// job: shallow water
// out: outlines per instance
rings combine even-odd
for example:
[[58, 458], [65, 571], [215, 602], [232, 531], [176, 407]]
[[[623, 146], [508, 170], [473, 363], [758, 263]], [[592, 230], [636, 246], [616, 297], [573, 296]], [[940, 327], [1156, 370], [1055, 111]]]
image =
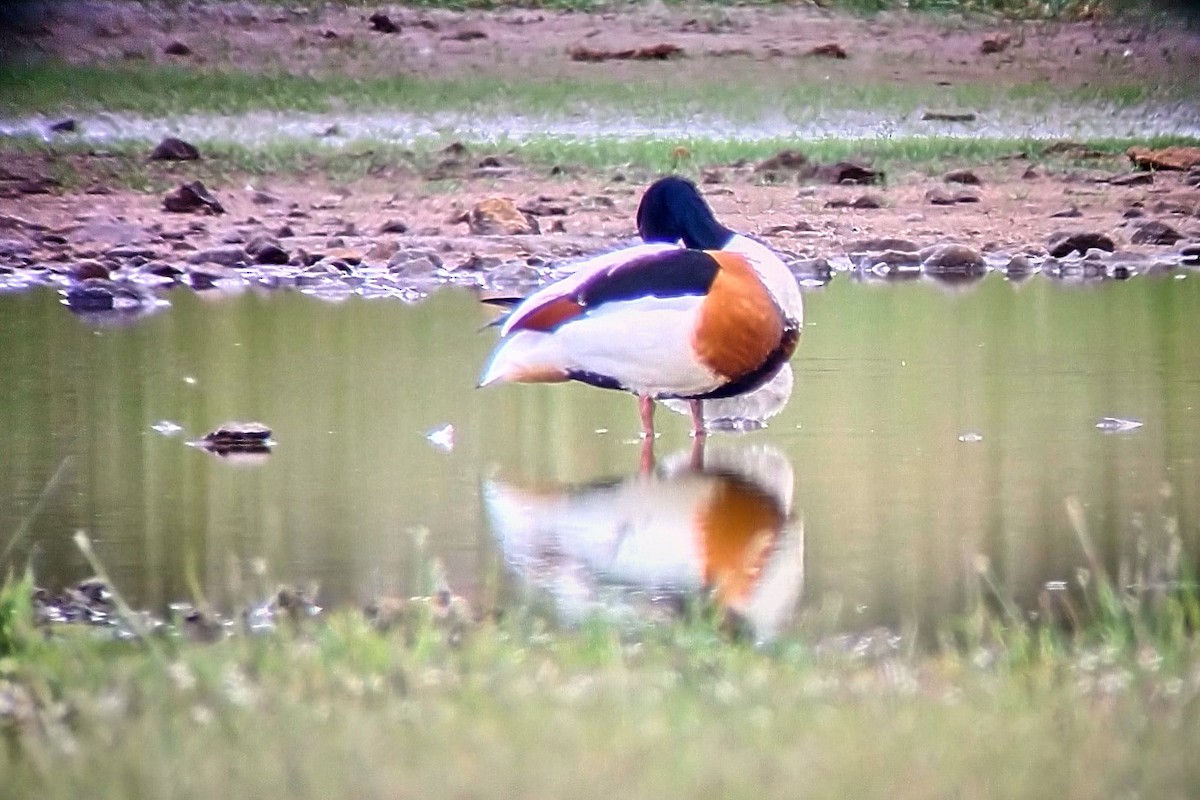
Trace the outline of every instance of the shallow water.
[[[351, 297], [336, 305], [296, 293], [170, 293], [170, 307], [129, 325], [111, 326], [73, 316], [48, 289], [0, 297], [0, 548], [18, 565], [32, 558], [40, 583], [58, 587], [91, 573], [71, 541], [76, 529], [88, 532], [113, 579], [133, 603], [156, 608], [200, 594], [229, 610], [279, 581], [320, 584], [323, 605], [427, 591], [429, 559], [441, 560], [452, 588], [488, 608], [541, 599], [570, 617], [591, 609], [652, 605], [727, 574], [748, 578], [773, 626], [786, 627], [800, 614], [829, 619], [837, 629], [936, 624], [965, 609], [985, 563], [1001, 589], [1032, 609], [1041, 589], [1091, 567], [1065, 511], [1068, 498], [1079, 498], [1102, 567], [1131, 581], [1165, 562], [1172, 519], [1192, 555], [1200, 540], [1200, 279], [1186, 278], [1148, 278], [1073, 287], [1036, 276], [1019, 286], [993, 274], [969, 291], [948, 292], [926, 281], [880, 286], [839, 279], [807, 296], [809, 322], [796, 357], [796, 389], [788, 408], [763, 431], [710, 436], [705, 473], [691, 473], [687, 419], [660, 411], [659, 477], [639, 479], [636, 405], [625, 395], [576, 386], [473, 387], [494, 338], [489, 313], [465, 290], [445, 289], [419, 304]], [[271, 427], [278, 445], [265, 460], [239, 464], [185, 443], [228, 420], [258, 420]], [[717, 541], [705, 525], [732, 507], [741, 527]], [[174, 436], [154, 430], [164, 420], [183, 427]], [[1142, 423], [1121, 432], [1107, 417]]]
[[691, 108], [634, 122], [611, 110], [600, 108], [570, 114], [531, 114], [505, 110], [414, 114], [391, 111], [359, 111], [352, 114], [257, 111], [241, 115], [189, 114], [160, 118], [114, 113], [76, 115], [78, 134], [49, 134], [49, 126], [62, 117], [32, 116], [0, 120], [0, 135], [41, 137], [58, 141], [116, 142], [127, 141], [155, 141], [170, 134], [200, 143], [232, 141], [251, 146], [318, 140], [332, 149], [364, 141], [408, 144], [450, 138], [480, 142], [517, 142], [548, 137], [581, 141], [705, 139], [751, 141], [786, 139], [799, 142], [827, 139], [878, 139], [935, 137], [1041, 139], [1147, 138], [1157, 136], [1200, 136], [1200, 109], [1190, 102], [1159, 102], [1124, 106], [1080, 103], [1068, 104], [993, 104], [972, 122], [930, 122], [922, 119], [924, 110], [872, 110], [808, 107], [738, 118], [702, 114]]

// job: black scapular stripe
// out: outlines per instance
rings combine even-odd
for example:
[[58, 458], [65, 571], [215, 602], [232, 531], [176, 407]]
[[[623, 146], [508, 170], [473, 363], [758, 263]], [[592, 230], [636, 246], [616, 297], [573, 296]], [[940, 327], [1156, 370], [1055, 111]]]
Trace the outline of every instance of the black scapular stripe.
[[644, 297], [667, 298], [706, 294], [711, 286], [719, 269], [719, 264], [709, 255], [700, 251], [680, 249], [647, 255], [620, 266], [607, 273], [599, 275], [583, 284], [575, 296], [585, 307], [594, 307], [605, 303], [632, 300]]

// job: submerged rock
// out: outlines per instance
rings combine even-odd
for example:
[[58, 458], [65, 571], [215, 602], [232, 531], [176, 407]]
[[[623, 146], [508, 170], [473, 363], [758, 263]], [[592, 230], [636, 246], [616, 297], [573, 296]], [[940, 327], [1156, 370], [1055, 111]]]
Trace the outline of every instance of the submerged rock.
[[218, 454], [237, 452], [258, 453], [267, 453], [275, 443], [271, 438], [272, 430], [259, 422], [228, 422], [206, 434], [196, 442], [200, 447]]
[[119, 282], [100, 277], [88, 277], [66, 289], [64, 302], [71, 310], [79, 313], [134, 310], [143, 306], [154, 306], [158, 299], [140, 287]]
[[986, 264], [981, 254], [966, 245], [955, 243], [950, 243], [926, 248], [920, 251], [922, 268], [931, 273], [944, 272], [967, 274], [982, 273], [986, 271]]

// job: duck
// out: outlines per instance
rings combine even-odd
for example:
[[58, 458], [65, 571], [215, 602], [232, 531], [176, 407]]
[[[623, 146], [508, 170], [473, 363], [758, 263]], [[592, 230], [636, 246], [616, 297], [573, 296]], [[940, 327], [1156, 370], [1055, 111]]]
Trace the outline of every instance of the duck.
[[790, 360], [803, 327], [803, 309], [799, 289], [789, 270], [768, 248], [719, 224], [692, 182], [672, 175], [654, 182], [643, 194], [636, 218], [642, 243], [599, 255], [580, 263], [571, 275], [528, 296], [503, 320], [498, 341], [477, 384], [481, 387], [503, 382], [534, 383], [576, 381], [601, 388], [631, 392], [637, 398], [643, 439], [653, 439], [655, 401], [662, 401], [691, 414], [693, 437], [707, 435], [705, 405], [747, 395], [778, 381], [785, 367], [788, 392], [791, 386]]
[[[795, 277], [775, 252], [763, 244], [720, 223], [694, 183], [684, 177], [671, 175], [661, 178], [649, 186], [643, 194], [635, 217], [640, 238], [646, 243], [670, 243], [693, 249], [718, 250], [739, 253], [748, 259], [784, 313], [802, 329], [804, 318], [803, 298]], [[790, 398], [795, 380], [790, 363], [785, 363], [771, 379], [756, 389], [733, 396], [704, 403], [705, 425], [739, 428], [764, 426], [767, 419], [779, 413]], [[663, 405], [676, 413], [686, 413], [689, 409], [677, 400], [664, 400]]]

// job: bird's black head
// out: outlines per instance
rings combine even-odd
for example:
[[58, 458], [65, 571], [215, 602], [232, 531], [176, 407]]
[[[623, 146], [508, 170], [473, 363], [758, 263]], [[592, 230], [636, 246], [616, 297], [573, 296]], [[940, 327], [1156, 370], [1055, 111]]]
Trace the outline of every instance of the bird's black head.
[[722, 249], [734, 234], [718, 222], [694, 183], [682, 177], [670, 176], [656, 181], [643, 194], [637, 213], [637, 223], [640, 236], [645, 242], [677, 242], [682, 240], [686, 247], [694, 249]]

